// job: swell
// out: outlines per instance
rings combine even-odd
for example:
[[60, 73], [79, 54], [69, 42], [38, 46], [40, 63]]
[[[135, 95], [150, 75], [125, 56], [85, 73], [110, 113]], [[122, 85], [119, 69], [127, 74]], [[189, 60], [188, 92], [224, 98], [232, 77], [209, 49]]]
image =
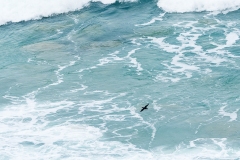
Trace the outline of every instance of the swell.
[[44, 17], [48, 17], [54, 15], [76, 11], [80, 10], [88, 6], [92, 3], [97, 2], [101, 3], [105, 5], [108, 5], [116, 3], [120, 3], [129, 2], [129, 3], [138, 2], [133, 5], [137, 5], [139, 4], [144, 5], [146, 3], [152, 3], [152, 5], [157, 6], [165, 12], [169, 12], [170, 13], [174, 12], [178, 13], [193, 12], [202, 12], [202, 11], [226, 13], [230, 11], [234, 11], [240, 9], [240, 0], [191, 0], [135, 0], [60, 0], [56, 1], [40, 0], [33, 0], [35, 1], [27, 0], [21, 0], [23, 1], [14, 0], [8, 1], [4, 0], [0, 0], [0, 25], [6, 24], [10, 22], [18, 22], [32, 20], [40, 19]]
[[28, 0], [24, 0], [20, 1], [16, 0], [7, 1], [3, 0], [0, 0], [0, 25], [3, 25], [10, 22], [18, 22], [32, 20], [40, 19], [44, 17], [48, 17], [53, 15], [65, 13], [73, 11], [81, 10], [83, 8], [89, 6], [90, 3], [95, 2], [100, 2], [106, 5], [108, 5], [117, 2], [133, 2], [137, 0], [60, 0], [56, 1], [40, 0], [33, 0], [35, 1]]

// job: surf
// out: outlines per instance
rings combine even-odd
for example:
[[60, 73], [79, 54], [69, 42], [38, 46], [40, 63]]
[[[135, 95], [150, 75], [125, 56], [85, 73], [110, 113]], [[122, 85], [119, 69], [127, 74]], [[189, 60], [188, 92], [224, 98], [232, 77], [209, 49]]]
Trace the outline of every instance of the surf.
[[119, 0], [121, 1], [113, 0], [61, 0], [57, 1], [37, 0], [33, 1], [29, 0], [25, 0], [21, 1], [15, 0], [10, 1], [0, 0], [0, 14], [1, 16], [0, 21], [0, 25], [2, 25], [11, 22], [19, 22], [24, 21], [41, 19], [41, 18], [70, 12], [80, 10], [85, 7], [89, 6], [90, 3], [95, 2], [99, 2], [104, 4], [107, 5], [117, 2], [133, 2], [137, 0]]
[[238, 10], [240, 7], [240, 0], [210, 0], [212, 1], [206, 0], [159, 0], [158, 2], [158, 6], [164, 10], [164, 11], [172, 13], [173, 12], [179, 13], [192, 12], [201, 12], [205, 11], [216, 12], [225, 12]]
[[[40, 19], [44, 17], [50, 17], [55, 15], [64, 14], [69, 12], [78, 11], [89, 6], [92, 3], [96, 2], [101, 3], [105, 5], [110, 5], [116, 3], [130, 3], [137, 2], [138, 4], [147, 2], [144, 0], [61, 0], [57, 1], [37, 0], [33, 1], [29, 0], [24, 0], [20, 1], [14, 0], [10, 1], [0, 0], [0, 25], [2, 25], [13, 22], [14, 23], [23, 21], [36, 20]], [[193, 12], [200, 12], [204, 11], [217, 12], [215, 11], [222, 12], [226, 12], [238, 10], [240, 7], [240, 0], [214, 0], [210, 1], [206, 0], [160, 0], [156, 1], [149, 1], [146, 3], [153, 3], [158, 6], [160, 10], [171, 13], [174, 12], [178, 13]]]

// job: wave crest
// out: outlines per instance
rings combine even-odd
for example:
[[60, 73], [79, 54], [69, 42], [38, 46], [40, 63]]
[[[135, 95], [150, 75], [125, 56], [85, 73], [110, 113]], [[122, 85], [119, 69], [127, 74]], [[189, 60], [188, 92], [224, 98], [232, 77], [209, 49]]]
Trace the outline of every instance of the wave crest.
[[[52, 1], [44, 0], [13, 0], [9, 1], [5, 0], [0, 0], [0, 26], [9, 22], [16, 22], [32, 20], [39, 19], [43, 17], [48, 17], [55, 14], [67, 13], [67, 12], [79, 10], [87, 6], [92, 2], [100, 2], [104, 4], [111, 4], [117, 2], [134, 2], [138, 1], [140, 2], [146, 0], [50, 0]], [[221, 11], [219, 12], [228, 11], [232, 11], [240, 9], [240, 0], [158, 0], [157, 6], [167, 12], [175, 12], [179, 13], [190, 12], [215, 11]]]
[[240, 0], [159, 0], [158, 3], [158, 7], [163, 9], [164, 11], [169, 12], [175, 12], [180, 13], [189, 12], [193, 12], [212, 11], [221, 11], [219, 12], [227, 11], [231, 11], [238, 10], [240, 7]]
[[7, 24], [5, 23], [12, 22], [17, 22], [30, 20], [39, 19], [43, 17], [47, 17], [52, 15], [55, 14], [67, 13], [67, 12], [79, 10], [86, 6], [91, 2], [101, 2], [104, 4], [109, 4], [117, 2], [115, 1], [124, 2], [128, 2], [128, 1], [132, 2], [137, 0], [50, 0], [52, 1], [46, 0], [20, 0], [22, 1], [16, 0], [10, 0], [12, 1], [4, 0], [0, 0], [0, 25]]

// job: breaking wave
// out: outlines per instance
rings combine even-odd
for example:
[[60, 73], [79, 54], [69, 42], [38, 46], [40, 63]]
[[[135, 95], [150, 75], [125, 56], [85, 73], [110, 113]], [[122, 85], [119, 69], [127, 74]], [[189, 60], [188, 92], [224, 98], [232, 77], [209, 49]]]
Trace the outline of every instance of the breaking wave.
[[[139, 0], [60, 0], [56, 1], [38, 0], [30, 1], [32, 0], [24, 0], [20, 1], [16, 0], [7, 1], [3, 0], [0, 0], [0, 26], [9, 22], [16, 22], [32, 20], [40, 19], [43, 17], [48, 17], [56, 14], [67, 13], [67, 12], [79, 10], [87, 6], [92, 2], [100, 2], [104, 4], [112, 4], [116, 2], [142, 2]], [[221, 11], [219, 12], [228, 11], [232, 11], [240, 9], [240, 0], [210, 0], [212, 1], [206, 0], [159, 0], [157, 4], [159, 8], [163, 9], [166, 12], [175, 12], [179, 13], [190, 12], [215, 11]], [[154, 1], [151, 2], [154, 3]]]
[[[45, 0], [24, 0], [20, 1], [16, 0], [7, 1], [3, 0], [0, 0], [0, 25], [7, 24], [5, 23], [12, 22], [16, 22], [32, 20], [39, 19], [43, 17], [48, 17], [55, 14], [67, 13], [67, 12], [79, 10], [89, 5], [90, 2], [100, 2], [104, 4], [111, 4], [116, 2], [118, 0], [56, 0], [51, 1]], [[119, 2], [131, 1], [135, 1], [133, 0], [119, 0]]]
[[175, 12], [180, 13], [189, 12], [193, 12], [212, 11], [217, 11], [221, 12], [226, 11], [231, 11], [238, 10], [240, 7], [240, 0], [159, 0], [158, 3], [158, 7], [162, 8], [164, 11], [169, 12]]

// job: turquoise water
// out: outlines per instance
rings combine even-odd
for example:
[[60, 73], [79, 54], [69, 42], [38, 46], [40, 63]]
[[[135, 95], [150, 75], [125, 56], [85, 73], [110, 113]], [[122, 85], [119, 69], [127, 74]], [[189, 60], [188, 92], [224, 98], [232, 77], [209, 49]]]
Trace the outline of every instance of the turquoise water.
[[[239, 129], [240, 85], [240, 38], [240, 9], [224, 13], [200, 12], [171, 13], [165, 11], [157, 6], [155, 1], [141, 1], [135, 2], [104, 4], [98, 2], [92, 3], [80, 10], [51, 16], [35, 20], [8, 23], [0, 26], [0, 44], [1, 48], [0, 61], [0, 152], [0, 159], [162, 159], [239, 159], [240, 155]], [[140, 113], [141, 107], [150, 102], [148, 110]]]

